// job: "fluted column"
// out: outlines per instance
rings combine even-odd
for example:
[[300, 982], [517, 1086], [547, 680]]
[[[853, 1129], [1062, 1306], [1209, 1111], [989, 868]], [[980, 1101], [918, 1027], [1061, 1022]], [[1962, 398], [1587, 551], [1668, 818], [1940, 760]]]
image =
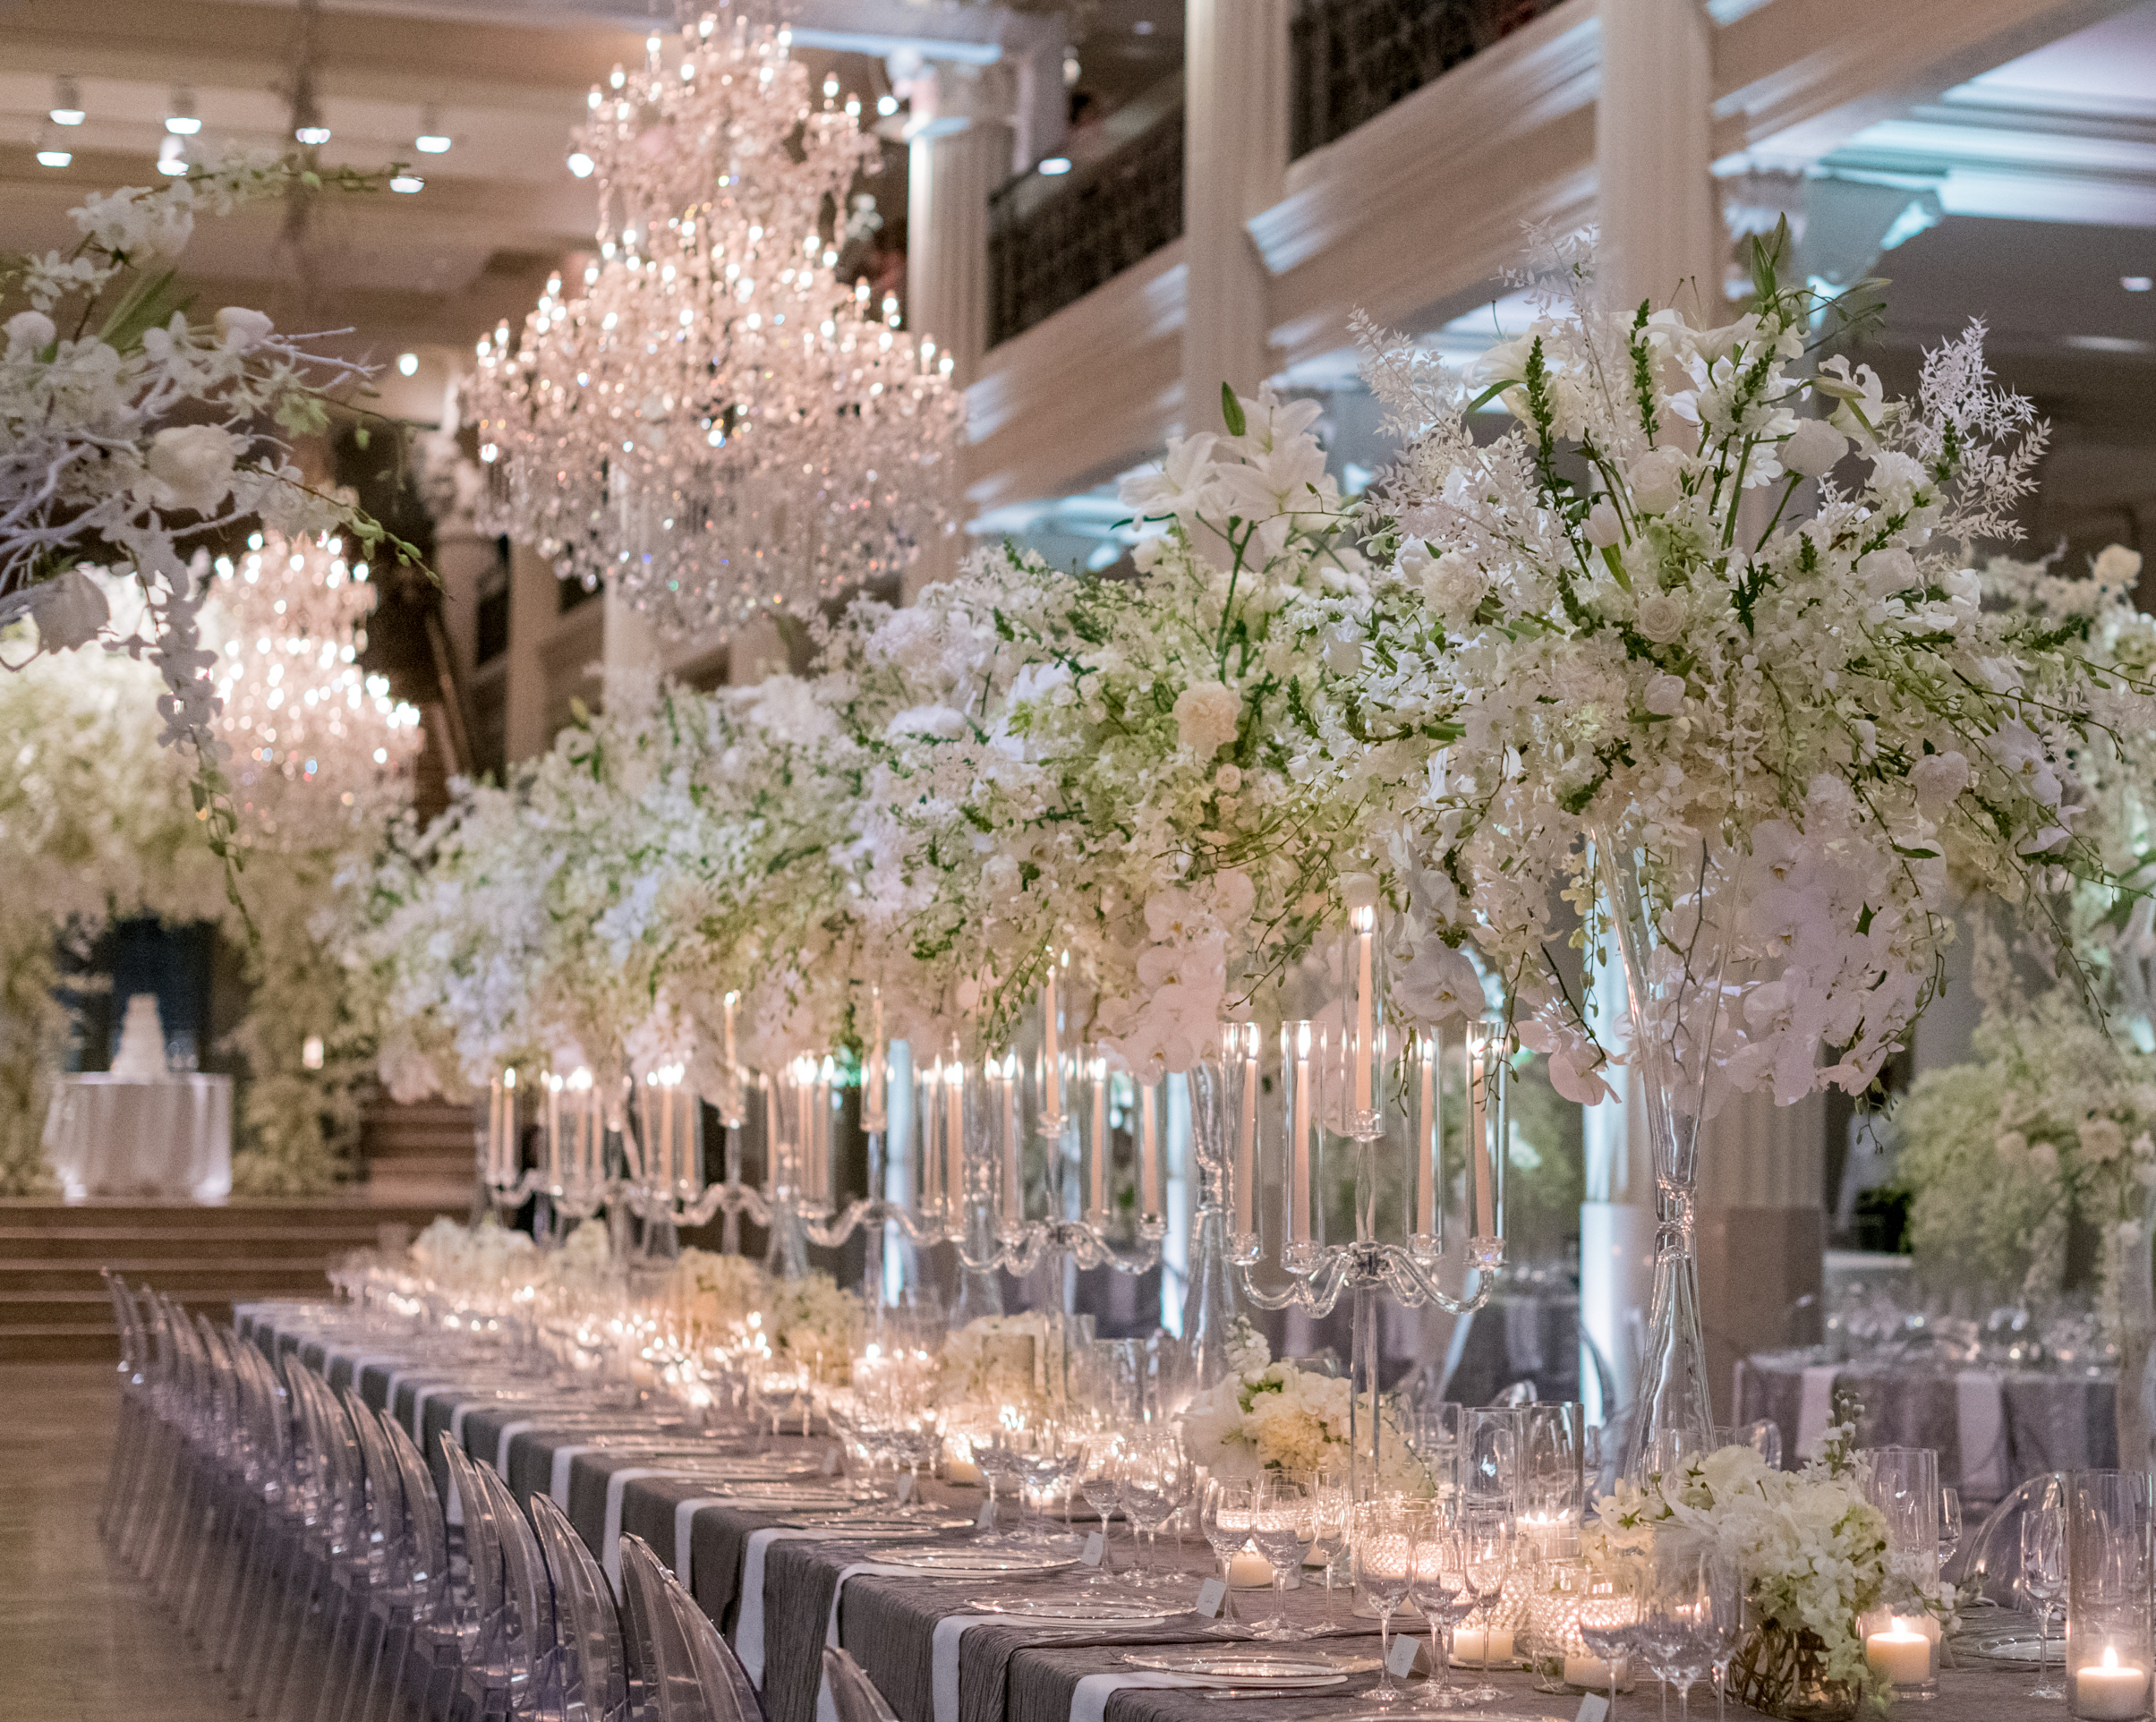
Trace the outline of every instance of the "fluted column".
[[1700, 0], [1621, 0], [1600, 7], [1601, 75], [1596, 128], [1600, 237], [1598, 268], [1611, 304], [1631, 307], [1648, 298], [1720, 321], [1722, 254], [1711, 183], [1712, 24]]
[[1186, 0], [1185, 209], [1186, 310], [1183, 341], [1184, 433], [1221, 430], [1220, 391], [1223, 381], [1247, 396], [1275, 369], [1270, 345], [1269, 276], [1244, 223], [1282, 198], [1287, 161], [1291, 0]]
[[954, 380], [962, 388], [976, 376], [987, 334], [987, 248], [989, 193], [1009, 177], [1010, 143], [1007, 127], [989, 120], [939, 121], [910, 144], [908, 217], [908, 327], [918, 337], [932, 338], [954, 362]]

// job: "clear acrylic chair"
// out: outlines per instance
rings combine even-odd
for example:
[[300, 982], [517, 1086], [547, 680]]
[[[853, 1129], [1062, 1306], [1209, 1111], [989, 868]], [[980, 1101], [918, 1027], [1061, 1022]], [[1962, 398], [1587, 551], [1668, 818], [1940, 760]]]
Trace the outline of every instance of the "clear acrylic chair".
[[856, 1660], [842, 1648], [826, 1646], [822, 1653], [824, 1681], [829, 1687], [839, 1722], [899, 1722], [894, 1711]]
[[619, 1618], [605, 1573], [560, 1508], [550, 1496], [534, 1493], [529, 1499], [530, 1516], [551, 1579], [560, 1649], [559, 1689], [564, 1722], [626, 1722], [629, 1695], [626, 1662]]
[[460, 1606], [470, 1591], [455, 1581], [442, 1504], [432, 1475], [410, 1436], [388, 1412], [372, 1413], [383, 1443], [400, 1475], [405, 1513], [406, 1556], [412, 1600], [409, 1615], [390, 1611], [370, 1672], [363, 1716], [365, 1722], [400, 1722], [407, 1716], [425, 1718], [438, 1670], [443, 1675], [442, 1692], [454, 1691], [475, 1624], [467, 1629], [470, 1612]]
[[642, 1539], [624, 1534], [620, 1543], [624, 1589], [637, 1593], [643, 1624], [649, 1628], [651, 1661], [645, 1671], [648, 1694], [647, 1722], [765, 1722], [760, 1699], [738, 1661], [712, 1623]]

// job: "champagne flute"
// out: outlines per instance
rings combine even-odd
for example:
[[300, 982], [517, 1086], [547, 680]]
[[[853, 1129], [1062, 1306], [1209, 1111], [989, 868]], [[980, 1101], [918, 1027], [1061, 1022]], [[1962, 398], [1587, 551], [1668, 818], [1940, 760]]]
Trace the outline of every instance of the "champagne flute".
[[1474, 1613], [1485, 1624], [1479, 1683], [1462, 1692], [1461, 1699], [1476, 1703], [1494, 1702], [1501, 1694], [1490, 1680], [1489, 1639], [1496, 1605], [1502, 1598], [1504, 1583], [1512, 1570], [1515, 1553], [1513, 1523], [1509, 1511], [1497, 1507], [1462, 1506], [1458, 1523], [1463, 1584]]
[[1405, 1505], [1397, 1496], [1359, 1504], [1352, 1510], [1351, 1553], [1357, 1589], [1379, 1614], [1381, 1632], [1381, 1683], [1365, 1696], [1368, 1703], [1384, 1706], [1400, 1702], [1408, 1695], [1395, 1684], [1390, 1665], [1389, 1631], [1391, 1619], [1407, 1593], [1410, 1564], [1411, 1535]]
[[1272, 1566], [1274, 1603], [1273, 1615], [1252, 1629], [1252, 1637], [1274, 1641], [1295, 1641], [1313, 1636], [1309, 1629], [1289, 1621], [1286, 1615], [1286, 1582], [1289, 1573], [1299, 1566], [1312, 1537], [1312, 1506], [1303, 1485], [1279, 1472], [1262, 1474], [1253, 1487], [1250, 1540]]
[[1744, 1592], [1741, 1564], [1731, 1556], [1719, 1552], [1708, 1555], [1705, 1564], [1709, 1608], [1707, 1632], [1710, 1658], [1709, 1672], [1716, 1689], [1718, 1719], [1726, 1716], [1728, 1665], [1742, 1639], [1744, 1607]]
[[1946, 1486], [1941, 1488], [1941, 1505], [1939, 1521], [1939, 1559], [1942, 1573], [1959, 1548], [1964, 1533], [1962, 1503], [1956, 1487]]
[[1343, 1468], [1327, 1466], [1318, 1468], [1313, 1474], [1310, 1488], [1314, 1551], [1324, 1559], [1326, 1588], [1326, 1611], [1329, 1618], [1332, 1609], [1334, 1562], [1347, 1544], [1351, 1498], [1349, 1472]]

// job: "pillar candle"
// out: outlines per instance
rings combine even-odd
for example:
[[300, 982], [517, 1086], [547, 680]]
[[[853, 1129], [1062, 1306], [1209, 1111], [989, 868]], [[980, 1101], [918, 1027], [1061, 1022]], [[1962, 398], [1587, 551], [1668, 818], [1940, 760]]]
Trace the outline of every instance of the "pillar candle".
[[1257, 1182], [1257, 1098], [1260, 1078], [1260, 1029], [1255, 1023], [1235, 1026], [1230, 1041], [1241, 1071], [1241, 1090], [1235, 1164], [1235, 1211], [1238, 1233], [1254, 1236], [1257, 1231], [1256, 1199]]
[[1160, 1157], [1156, 1109], [1157, 1082], [1141, 1082], [1138, 1086], [1141, 1113], [1141, 1214], [1147, 1217], [1162, 1216]]
[[1107, 1129], [1107, 1099], [1108, 1076], [1106, 1061], [1096, 1053], [1090, 1061], [1091, 1087], [1091, 1156], [1088, 1172], [1087, 1213], [1104, 1213], [1106, 1208], [1106, 1172], [1110, 1148]]
[[[1865, 1641], [1866, 1659], [1872, 1672], [1887, 1682], [1896, 1684], [1920, 1684], [1930, 1679], [1930, 1641], [1925, 1633], [1905, 1629], [1898, 1619], [1893, 1623], [1894, 1630], [1870, 1634]], [[2138, 1701], [2145, 1677], [2136, 1669], [2134, 1677], [2136, 1709], [2130, 1712], [2096, 1712], [2100, 1714], [2140, 1714]], [[2079, 1683], [2081, 1675], [2101, 1671], [2084, 1670], [2075, 1677]]]
[[1290, 1189], [1288, 1241], [1294, 1244], [1314, 1241], [1310, 1202], [1312, 1171], [1310, 1159], [1313, 1096], [1311, 1092], [1313, 1025], [1307, 1020], [1283, 1026], [1283, 1061], [1292, 1061], [1294, 1072], [1288, 1163]]
[[[2101, 1663], [2085, 1666], [2075, 1672], [2073, 1715], [2086, 1718], [2138, 1718], [2147, 1713], [2148, 1670], [2130, 1663], [2122, 1665], [2116, 1648], [2106, 1647]], [[1879, 1634], [1867, 1641], [1868, 1659], [1871, 1646], [1878, 1641]]]

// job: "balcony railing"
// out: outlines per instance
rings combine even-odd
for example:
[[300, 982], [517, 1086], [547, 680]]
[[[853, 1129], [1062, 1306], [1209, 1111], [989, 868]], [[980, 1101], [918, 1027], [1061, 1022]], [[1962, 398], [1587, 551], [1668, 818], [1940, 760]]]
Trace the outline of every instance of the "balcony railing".
[[1558, 0], [1299, 0], [1291, 25], [1292, 87], [1290, 143], [1291, 157], [1299, 157], [1344, 136], [1453, 67], [1552, 9]]
[[988, 342], [992, 347], [1033, 327], [1181, 235], [1183, 231], [1184, 131], [1182, 109], [1177, 106], [1116, 150], [1059, 180], [1027, 174], [992, 193], [990, 205]]

